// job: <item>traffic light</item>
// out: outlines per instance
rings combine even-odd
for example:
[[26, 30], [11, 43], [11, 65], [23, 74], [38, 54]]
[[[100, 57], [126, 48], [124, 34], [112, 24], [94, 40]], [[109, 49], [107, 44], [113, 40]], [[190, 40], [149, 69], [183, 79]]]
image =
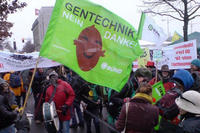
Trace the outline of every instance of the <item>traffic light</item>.
[[16, 41], [13, 41], [13, 49], [16, 50], [17, 50], [16, 43]]
[[22, 43], [24, 43], [24, 38], [22, 38]]

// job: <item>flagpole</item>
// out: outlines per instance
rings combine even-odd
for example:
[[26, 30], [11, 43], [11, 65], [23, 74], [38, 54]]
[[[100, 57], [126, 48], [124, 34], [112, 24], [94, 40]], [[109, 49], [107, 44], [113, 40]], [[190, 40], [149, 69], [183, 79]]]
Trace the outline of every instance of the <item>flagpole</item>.
[[138, 40], [141, 40], [142, 36], [143, 29], [145, 18], [145, 14], [146, 13], [142, 12], [140, 20], [140, 22], [138, 30]]
[[28, 99], [30, 92], [33, 80], [35, 76], [36, 71], [40, 58], [40, 56], [39, 56], [36, 62], [36, 65], [33, 72], [29, 86], [28, 91], [27, 90], [25, 101], [21, 112], [20, 113], [21, 117], [23, 114], [25, 109]]

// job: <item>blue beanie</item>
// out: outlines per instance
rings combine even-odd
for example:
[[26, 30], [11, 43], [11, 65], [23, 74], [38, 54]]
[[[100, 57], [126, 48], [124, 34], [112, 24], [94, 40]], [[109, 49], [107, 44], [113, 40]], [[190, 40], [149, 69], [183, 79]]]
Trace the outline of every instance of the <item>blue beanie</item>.
[[192, 76], [187, 70], [181, 69], [177, 71], [173, 76], [174, 80], [175, 79], [181, 80], [184, 85], [184, 91], [185, 91], [189, 90], [192, 86], [194, 82], [194, 80]]
[[194, 59], [191, 63], [191, 64], [196, 66], [196, 67], [200, 68], [200, 60], [198, 59]]

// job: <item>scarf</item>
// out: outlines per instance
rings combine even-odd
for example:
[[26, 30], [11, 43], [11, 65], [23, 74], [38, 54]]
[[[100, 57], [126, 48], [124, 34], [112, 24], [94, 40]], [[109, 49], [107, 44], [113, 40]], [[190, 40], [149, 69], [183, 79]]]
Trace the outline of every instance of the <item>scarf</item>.
[[143, 98], [147, 100], [152, 104], [153, 103], [152, 96], [150, 96], [144, 93], [136, 93], [136, 95], [132, 98]]

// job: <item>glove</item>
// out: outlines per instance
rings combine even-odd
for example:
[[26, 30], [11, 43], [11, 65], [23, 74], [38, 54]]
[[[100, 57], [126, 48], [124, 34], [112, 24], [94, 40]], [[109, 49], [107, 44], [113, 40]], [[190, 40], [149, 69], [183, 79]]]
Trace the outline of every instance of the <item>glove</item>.
[[65, 116], [68, 109], [68, 105], [64, 104], [61, 108], [62, 114], [63, 115]]

